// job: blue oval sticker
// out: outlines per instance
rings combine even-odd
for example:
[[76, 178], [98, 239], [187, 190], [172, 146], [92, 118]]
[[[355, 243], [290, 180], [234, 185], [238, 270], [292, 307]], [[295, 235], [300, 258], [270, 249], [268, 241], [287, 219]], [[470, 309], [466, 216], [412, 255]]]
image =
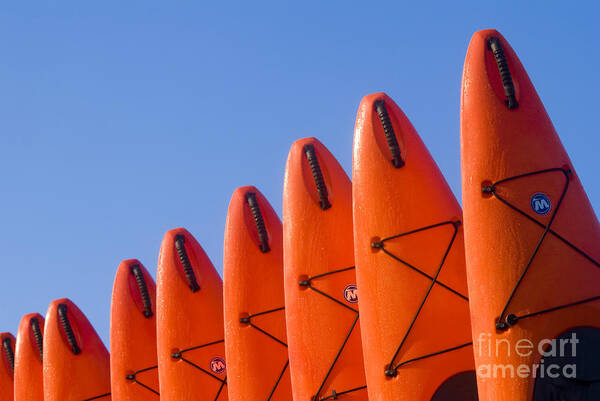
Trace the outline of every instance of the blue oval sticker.
[[547, 214], [551, 209], [551, 203], [549, 198], [546, 194], [542, 193], [535, 193], [531, 198], [530, 204], [534, 212], [538, 214], [543, 215]]

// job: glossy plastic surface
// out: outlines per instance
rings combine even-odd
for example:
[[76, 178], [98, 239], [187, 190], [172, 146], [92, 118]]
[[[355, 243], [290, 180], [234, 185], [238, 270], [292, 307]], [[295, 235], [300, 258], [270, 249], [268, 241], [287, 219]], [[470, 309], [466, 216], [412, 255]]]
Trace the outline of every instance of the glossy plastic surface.
[[[359, 107], [354, 138], [353, 185], [355, 252], [360, 299], [363, 345], [370, 400], [430, 400], [443, 383], [458, 374], [474, 370], [464, 253], [462, 213], [459, 205], [434, 161], [410, 122], [393, 100], [382, 92], [365, 96]], [[451, 399], [470, 400], [477, 396], [475, 386], [462, 386], [455, 388]], [[396, 141], [401, 162], [395, 167], [389, 141]]]
[[0, 368], [0, 401], [12, 401], [14, 397], [14, 369], [12, 361], [11, 363], [12, 354], [14, 357], [15, 338], [11, 333], [5, 332], [0, 334], [0, 344], [1, 348], [0, 351], [1, 355]]
[[283, 212], [284, 248], [284, 271], [286, 318], [293, 393], [296, 401], [320, 400], [337, 396], [345, 400], [367, 400], [365, 381], [358, 314], [358, 297], [354, 267], [352, 216], [352, 188], [350, 180], [338, 162], [323, 144], [313, 137], [295, 141], [289, 153], [285, 172]]
[[230, 399], [256, 401], [292, 399], [288, 359], [284, 303], [283, 276], [283, 237], [281, 221], [265, 197], [255, 187], [247, 186], [236, 189], [230, 202], [225, 231], [224, 254], [224, 293], [225, 341], [228, 366], [228, 387]]
[[44, 397], [43, 392], [43, 377], [42, 354], [43, 344], [44, 318], [38, 313], [32, 313], [24, 316], [21, 320], [18, 331], [15, 353], [14, 386], [15, 400], [26, 401], [43, 401]]
[[110, 390], [110, 370], [109, 353], [89, 321], [78, 307], [68, 299], [64, 298], [53, 301], [48, 308], [44, 332], [43, 349], [43, 377], [44, 401], [81, 401], [93, 399], [103, 401], [111, 401]]
[[112, 392], [114, 400], [131, 401], [159, 400], [159, 387], [156, 344], [156, 288], [153, 278], [138, 259], [129, 259], [120, 263], [116, 275], [113, 288], [111, 307], [110, 340], [111, 358], [111, 384]]
[[[161, 395], [162, 401], [195, 400], [227, 401], [225, 351], [224, 347], [223, 292], [222, 281], [216, 270], [200, 245], [188, 231], [182, 228], [169, 230], [164, 236], [159, 257], [157, 280], [157, 346]], [[185, 271], [180, 253], [186, 261], [189, 277]], [[196, 285], [191, 284], [190, 277], [195, 281]]]
[[[515, 370], [520, 364], [530, 369], [542, 359], [537, 348], [544, 339], [549, 340], [572, 328], [580, 326], [600, 327], [600, 301], [588, 302], [530, 317], [526, 315], [577, 302], [599, 295], [598, 286], [600, 279], [600, 227], [575, 170], [526, 71], [509, 43], [496, 30], [484, 30], [474, 34], [469, 46], [463, 73], [461, 119], [462, 174], [466, 253], [474, 341], [482, 343], [481, 349], [475, 353], [475, 360], [482, 373], [478, 377], [481, 400], [526, 401], [532, 398], [534, 382], [532, 374], [497, 375], [485, 373], [489, 366], [511, 365]], [[491, 38], [500, 44], [510, 76], [506, 82], [513, 85], [518, 107], [509, 108], [499, 69], [490, 45]], [[520, 340], [522, 345], [533, 344], [533, 352], [514, 350]], [[494, 351], [500, 340], [502, 346]]]

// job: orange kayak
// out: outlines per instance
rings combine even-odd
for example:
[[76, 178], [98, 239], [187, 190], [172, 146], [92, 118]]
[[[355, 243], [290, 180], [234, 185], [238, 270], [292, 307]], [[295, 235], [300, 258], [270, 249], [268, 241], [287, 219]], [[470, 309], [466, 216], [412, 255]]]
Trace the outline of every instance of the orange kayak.
[[360, 308], [365, 366], [370, 399], [386, 401], [441, 400], [477, 400], [466, 277], [461, 209], [433, 159], [410, 122], [393, 100], [383, 93], [365, 96], [360, 104], [355, 128], [353, 171], [354, 227], [357, 282], [360, 290]]
[[223, 292], [222, 281], [202, 247], [188, 231], [182, 228], [169, 230], [164, 236], [159, 257], [157, 280], [157, 346], [161, 395], [162, 401], [227, 400], [223, 315]]
[[333, 399], [354, 400], [367, 400], [359, 324], [358, 297], [354, 267], [352, 218], [352, 189], [350, 180], [335, 158], [316, 138], [305, 138], [295, 142], [289, 152], [285, 174], [283, 203], [284, 261], [284, 281], [287, 333], [294, 400], [301, 401]]
[[0, 368], [0, 401], [12, 401], [14, 398], [14, 368], [15, 356], [14, 352], [15, 342], [15, 337], [10, 333], [5, 332], [0, 334], [0, 340], [2, 344], [2, 362]]
[[50, 303], [46, 316], [43, 343], [43, 377], [44, 401], [83, 401], [96, 400], [107, 401], [111, 400], [110, 391], [110, 372], [109, 353], [89, 321], [77, 306], [71, 301], [67, 299], [59, 299]]
[[237, 188], [232, 196], [226, 221], [224, 249], [224, 303], [226, 352], [228, 364], [228, 389], [230, 398], [234, 400], [292, 400], [288, 359], [284, 304], [283, 277], [283, 235], [281, 222], [266, 198], [253, 186]]
[[600, 289], [600, 226], [575, 170], [526, 71], [509, 43], [495, 29], [476, 32], [469, 45], [463, 73], [461, 119], [462, 175], [466, 252], [473, 331], [480, 397], [484, 400], [520, 401], [533, 400], [600, 400]]
[[19, 325], [15, 354], [14, 381], [14, 394], [15, 400], [24, 401], [44, 401], [43, 384], [43, 369], [42, 365], [43, 345], [43, 333], [45, 321], [43, 317], [37, 313], [32, 313], [24, 316]]
[[113, 399], [122, 401], [159, 400], [159, 385], [156, 346], [156, 290], [154, 281], [141, 262], [136, 259], [129, 259], [120, 263], [116, 275], [112, 292], [110, 333], [111, 367], [111, 388]]

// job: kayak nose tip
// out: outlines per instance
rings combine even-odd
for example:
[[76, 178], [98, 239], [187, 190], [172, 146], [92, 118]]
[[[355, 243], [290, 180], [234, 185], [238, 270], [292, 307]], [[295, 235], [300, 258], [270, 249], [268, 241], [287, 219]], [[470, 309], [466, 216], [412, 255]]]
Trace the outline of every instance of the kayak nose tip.
[[384, 92], [376, 92], [374, 93], [368, 94], [363, 97], [361, 101], [361, 107], [365, 106], [371, 108], [376, 101], [390, 99], [388, 95]]
[[290, 151], [290, 155], [297, 155], [303, 153], [306, 146], [310, 146], [319, 147], [323, 146], [321, 142], [317, 138], [313, 137], [306, 137], [296, 140], [292, 145]]
[[165, 259], [173, 261], [165, 264], [170, 268], [180, 269], [184, 276], [188, 286], [192, 292], [196, 292], [200, 290], [200, 286], [198, 282], [198, 278], [193, 266], [193, 260], [194, 250], [200, 246], [190, 232], [183, 228], [175, 228], [166, 232], [164, 236], [161, 248], [161, 255], [159, 258], [159, 271], [163, 263], [164, 255], [170, 255]]
[[299, 177], [304, 184], [304, 188], [309, 197], [315, 202], [322, 211], [326, 211], [332, 207], [332, 189], [330, 183], [328, 170], [332, 162], [332, 157], [328, 149], [317, 139], [313, 137], [307, 137], [295, 141], [291, 147], [286, 165], [286, 183], [291, 176]]
[[119, 265], [117, 270], [117, 274], [118, 274], [122, 271], [126, 272], [125, 273], [125, 274], [129, 274], [130, 270], [131, 270], [132, 266], [138, 265], [142, 265], [142, 264], [138, 259], [132, 258], [134, 259], [127, 259], [122, 261]]
[[263, 195], [255, 186], [249, 185], [238, 187], [234, 192], [231, 198], [227, 220], [228, 220], [227, 227], [235, 227], [239, 224], [243, 224], [246, 228], [249, 235], [262, 253], [267, 253], [271, 250], [270, 245], [270, 235], [268, 214], [271, 207], [266, 199]]
[[4, 353], [6, 359], [5, 359], [9, 366], [7, 367], [11, 373], [14, 373], [15, 353], [15, 338], [12, 334], [8, 332], [3, 332], [5, 333], [0, 333], [0, 343], [2, 348], [2, 352]]
[[314, 143], [308, 143], [304, 145], [302, 150], [304, 154], [313, 177], [315, 189], [316, 189], [319, 199], [319, 204], [322, 210], [326, 210], [331, 208], [331, 202], [329, 198], [329, 190], [325, 182], [325, 178]]
[[[403, 135], [405, 134], [406, 128], [402, 114], [399, 107], [387, 94], [381, 92], [368, 95], [363, 98], [359, 107], [359, 116], [357, 120], [356, 133], [364, 132], [369, 136], [373, 136], [377, 145], [385, 158], [389, 160], [392, 166], [396, 169], [404, 167], [405, 163], [404, 146]], [[360, 133], [358, 137], [363, 137]]]
[[506, 44], [508, 43], [502, 34], [498, 30], [489, 28], [477, 31], [473, 34], [469, 43], [467, 53], [467, 65], [470, 59], [475, 58], [479, 59], [485, 52], [490, 50], [490, 39], [495, 38], [499, 40], [501, 44]]
[[487, 28], [485, 29], [480, 30], [476, 31], [473, 35], [473, 38], [477, 38], [479, 40], [484, 41], [489, 37], [491, 36], [500, 37], [504, 39], [501, 33], [497, 30], [493, 28]]
[[270, 251], [269, 241], [269, 237], [259, 199], [260, 194], [256, 191], [247, 191], [245, 194], [245, 201], [254, 221], [259, 243], [259, 248], [261, 252], [266, 253]]
[[174, 243], [176, 237], [180, 236], [189, 237], [190, 235], [189, 231], [186, 229], [182, 227], [178, 227], [178, 228], [171, 229], [166, 232], [163, 238], [163, 242], [167, 242]]
[[239, 201], [243, 202], [247, 193], [255, 193], [260, 191], [254, 186], [252, 185], [245, 185], [247, 186], [242, 186], [235, 189], [233, 195], [232, 194], [232, 199], [236, 199]]
[[367, 94], [361, 99], [361, 105], [371, 105], [376, 101], [382, 99], [389, 99], [389, 96], [384, 92], [375, 92]]
[[154, 302], [151, 295], [149, 282], [151, 279], [147, 276], [149, 274], [141, 262], [137, 259], [129, 259], [122, 262], [119, 266], [119, 274], [122, 274], [121, 279], [129, 283], [128, 289], [133, 301], [139, 309], [145, 318], [150, 318], [154, 316], [153, 306]]
[[178, 228], [170, 229], [164, 235], [161, 248], [167, 249], [176, 253], [177, 253], [177, 249], [181, 247], [181, 245], [190, 240], [195, 240], [188, 230], [184, 228], [180, 227]]
[[79, 336], [78, 324], [81, 320], [80, 312], [75, 304], [67, 298], [61, 298], [51, 302], [47, 319], [56, 321], [61, 330], [64, 338], [74, 355], [79, 355], [82, 351], [80, 347], [81, 342]]
[[362, 113], [363, 118], [357, 120], [357, 125], [365, 125], [371, 119], [373, 114], [375, 111], [375, 103], [381, 102], [392, 101], [390, 97], [384, 92], [376, 92], [364, 96], [361, 100], [359, 107], [359, 117]]
[[484, 51], [489, 49], [489, 44], [490, 38], [495, 38], [499, 39], [503, 43], [507, 43], [507, 42], [503, 35], [497, 30], [492, 28], [477, 30], [472, 36], [471, 40], [469, 44], [469, 49], [476, 50], [480, 55]]
[[49, 308], [57, 309], [59, 305], [64, 304], [68, 306], [71, 306], [75, 304], [68, 298], [60, 298], [52, 301], [49, 306], [51, 307]]
[[36, 345], [39, 352], [40, 359], [44, 358], [43, 357], [43, 331], [44, 319], [41, 315], [36, 313], [37, 314], [33, 314], [29, 320], [29, 330], [34, 340]]
[[376, 113], [384, 133], [387, 144], [392, 158], [391, 162], [395, 168], [400, 168], [404, 166], [404, 161], [402, 157], [400, 147], [388, 108], [385, 99], [378, 99], [373, 104], [374, 113]]
[[[44, 324], [44, 317], [37, 313], [30, 313], [23, 316], [18, 327], [17, 336], [22, 344], [28, 344], [32, 346], [36, 344], [39, 349], [40, 358], [42, 353], [43, 334]], [[30, 339], [34, 341], [23, 341], [23, 339]]]
[[491, 92], [503, 103], [508, 110], [515, 110], [519, 109], [520, 91], [520, 81], [524, 77], [518, 58], [508, 42], [501, 33], [494, 29], [486, 29], [475, 32], [470, 42], [465, 63], [463, 83], [470, 83], [463, 86], [463, 90], [468, 91], [469, 95], [484, 96]]

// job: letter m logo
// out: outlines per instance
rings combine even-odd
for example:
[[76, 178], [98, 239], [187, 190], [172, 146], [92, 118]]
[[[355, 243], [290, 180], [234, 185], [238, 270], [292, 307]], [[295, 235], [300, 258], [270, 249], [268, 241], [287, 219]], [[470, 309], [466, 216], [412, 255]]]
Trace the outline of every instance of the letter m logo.
[[354, 284], [350, 284], [345, 287], [344, 292], [344, 297], [348, 303], [357, 303], [358, 301], [358, 290], [356, 285]]

